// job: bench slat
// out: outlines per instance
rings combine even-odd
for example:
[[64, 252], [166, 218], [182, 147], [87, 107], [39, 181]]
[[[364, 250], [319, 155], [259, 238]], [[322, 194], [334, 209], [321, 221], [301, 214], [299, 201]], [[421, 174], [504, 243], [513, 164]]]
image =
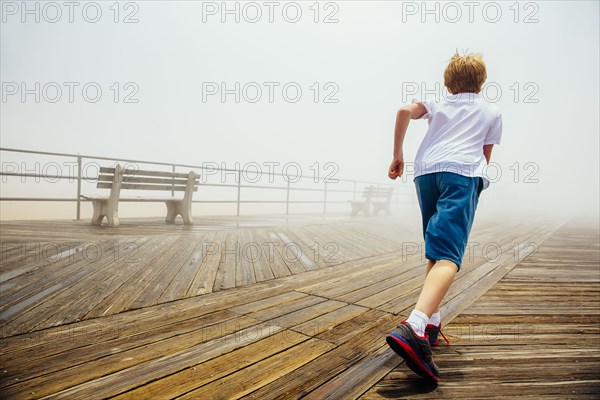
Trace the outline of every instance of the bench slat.
[[[165, 202], [178, 201], [182, 201], [182, 198], [174, 197], [166, 197], [162, 198], [158, 197], [139, 197], [133, 196], [131, 197], [119, 198], [119, 202]], [[101, 195], [95, 196], [81, 195], [82, 198], [86, 200], [108, 200], [108, 196], [99, 196]]]
[[393, 190], [393, 188], [380, 188], [368, 187], [363, 191], [362, 195], [363, 197], [378, 198], [386, 198], [391, 197]]
[[[145, 184], [122, 183], [121, 189], [140, 190], [150, 190], [181, 191], [186, 191], [186, 186], [169, 185]], [[109, 182], [98, 182], [97, 188], [103, 188], [110, 189], [113, 183]], [[195, 186], [193, 191], [195, 192], [199, 189]]]
[[137, 170], [125, 170], [125, 176], [151, 176], [166, 177], [187, 178], [190, 173], [178, 173], [162, 171]]
[[[152, 183], [163, 184], [187, 185], [187, 179], [178, 179], [160, 178], [146, 177], [130, 176], [126, 175], [122, 178], [124, 183]], [[108, 175], [101, 175], [98, 177], [98, 181], [105, 182], [111, 182], [114, 180], [114, 176]], [[199, 179], [197, 179], [193, 182], [197, 185], [199, 184]]]
[[[138, 176], [136, 177], [145, 176], [172, 177], [181, 178], [187, 178], [189, 173], [185, 173], [162, 171], [139, 170], [135, 169], [124, 169], [124, 175], [127, 176]], [[100, 167], [100, 173], [113, 174], [114, 176], [115, 168], [107, 167]]]

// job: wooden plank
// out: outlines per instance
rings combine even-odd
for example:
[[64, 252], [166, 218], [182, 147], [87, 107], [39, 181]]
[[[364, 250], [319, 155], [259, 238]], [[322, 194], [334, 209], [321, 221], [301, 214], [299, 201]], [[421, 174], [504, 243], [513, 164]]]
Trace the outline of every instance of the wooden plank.
[[[383, 280], [395, 275], [403, 275], [397, 271], [399, 263], [395, 254], [390, 255], [386, 255], [367, 258], [358, 261], [362, 267], [353, 271], [342, 274], [333, 278], [299, 288], [302, 291], [330, 298], [342, 298], [346, 295], [364, 287], [370, 284], [376, 284], [379, 280]], [[408, 263], [407, 268], [411, 269], [416, 269], [418, 263]]]
[[204, 242], [200, 243], [195, 256], [199, 265], [197, 272], [193, 278], [185, 296], [195, 296], [212, 292], [216, 283], [217, 272], [222, 258], [221, 251], [222, 242], [226, 236], [224, 232], [211, 232]]
[[236, 261], [236, 275], [235, 286], [249, 285], [257, 282], [257, 281], [251, 255], [246, 254], [248, 239], [248, 237], [243, 230], [238, 232], [237, 240], [234, 244]]
[[[171, 254], [163, 259], [157, 259], [147, 268], [153, 270], [152, 275], [148, 276], [146, 281], [146, 285], [142, 287], [142, 283], [138, 281], [135, 286], [138, 293], [137, 297], [131, 296], [128, 302], [121, 303], [119, 310], [125, 310], [150, 306], [158, 303], [161, 296], [173, 281], [180, 271], [185, 262], [191, 257], [196, 245], [196, 241], [198, 237], [186, 237], [179, 239], [177, 244], [171, 247]], [[179, 278], [189, 281], [189, 277], [181, 276]], [[155, 264], [155, 268], [150, 268]]]
[[316, 304], [326, 302], [327, 299], [315, 296], [306, 296], [283, 303], [277, 304], [267, 308], [247, 314], [249, 316], [255, 319], [264, 321], [271, 320], [276, 320], [292, 312], [301, 311]]
[[[190, 299], [156, 305], [151, 307], [129, 311], [91, 320], [86, 320], [66, 325], [50, 328], [43, 331], [19, 335], [1, 339], [0, 356], [30, 348], [40, 348], [44, 347], [61, 349], [66, 348], [81, 341], [92, 340], [96, 342], [113, 339], [116, 331], [120, 335], [127, 336], [143, 332], [149, 332], [155, 329], [179, 321], [198, 318], [205, 315], [276, 295], [288, 290], [285, 286], [260, 285], [262, 287], [243, 287], [233, 291], [206, 294], [200, 299]], [[144, 321], [141, 325], [136, 321]]]
[[234, 373], [188, 393], [179, 398], [184, 399], [198, 399], [213, 398], [228, 399], [237, 398], [250, 393], [272, 382], [327, 352], [334, 346], [318, 339], [311, 339], [289, 349]]
[[[269, 237], [266, 229], [256, 229], [253, 233], [257, 243], [261, 246], [262, 252], [262, 256], [260, 260], [259, 267], [265, 269], [269, 268], [274, 278], [279, 278], [291, 275], [292, 273], [283, 259], [282, 259], [280, 254], [275, 249], [279, 242], [275, 242]], [[269, 275], [266, 271], [264, 275]]]
[[[200, 268], [205, 261], [204, 253], [207, 241], [214, 237], [213, 233], [207, 232], [207, 233], [195, 236], [195, 245], [185, 259], [176, 274], [161, 295], [157, 302], [166, 302], [189, 297], [188, 293], [191, 288]], [[212, 291], [212, 283], [204, 281], [202, 294]], [[197, 292], [193, 295], [201, 294]]]
[[310, 253], [306, 253], [306, 246], [291, 239], [289, 237], [286, 232], [276, 231], [271, 236], [273, 239], [278, 240], [282, 246], [277, 248], [281, 256], [285, 261], [289, 269], [295, 271], [295, 273], [304, 272], [304, 271], [317, 269], [319, 266], [310, 259]]
[[[38, 325], [42, 328], [59, 324], [63, 321], [75, 321], [88, 315], [88, 317], [113, 314], [123, 310], [121, 303], [130, 301], [132, 287], [128, 286], [142, 278], [152, 270], [147, 266], [153, 261], [167, 257], [169, 253], [164, 250], [178, 242], [176, 237], [156, 237], [149, 240], [140, 245], [135, 244], [136, 248], [134, 255], [119, 260], [106, 266], [92, 275], [88, 275], [70, 287], [80, 295], [73, 299], [67, 291], [58, 294], [56, 299], [50, 304], [40, 306], [38, 313], [47, 317]], [[100, 286], [93, 282], [101, 282]]]
[[240, 262], [238, 242], [238, 232], [227, 232], [224, 240], [220, 244], [220, 253], [221, 255], [215, 280], [215, 284], [213, 290], [217, 291], [235, 287], [236, 283], [236, 277], [237, 271], [242, 267], [237, 267]]
[[222, 356], [194, 366], [132, 390], [115, 397], [117, 399], [164, 398], [173, 398], [196, 389], [211, 382], [232, 374], [265, 359], [269, 358], [298, 344], [309, 339], [308, 337], [288, 331], [282, 331], [273, 335], [226, 354]]
[[[269, 318], [268, 321], [284, 327], [289, 328], [295, 325], [300, 324], [307, 323], [319, 317], [323, 316], [347, 306], [348, 304], [332, 300], [328, 300], [304, 308], [279, 317]], [[313, 329], [317, 330], [317, 326], [313, 326]]]
[[[6, 321], [3, 325], [2, 331], [5, 336], [26, 331], [34, 330], [36, 326], [45, 327], [52, 325], [52, 317], [62, 321], [74, 321], [63, 314], [64, 310], [76, 302], [93, 297], [92, 291], [106, 289], [106, 287], [92, 284], [80, 284], [86, 281], [95, 281], [97, 276], [106, 276], [105, 271], [115, 265], [120, 266], [129, 264], [130, 258], [128, 253], [119, 255], [111, 249], [98, 257], [96, 262], [90, 263], [89, 258], [85, 258], [55, 274], [43, 275], [44, 279], [41, 289], [31, 286], [35, 290], [40, 290], [35, 292], [27, 291], [27, 300], [21, 300], [21, 304], [15, 304], [19, 312], [12, 317], [5, 317]], [[81, 317], [86, 313], [76, 305], [77, 317]], [[129, 241], [123, 240], [117, 245], [121, 250]], [[142, 247], [146, 239], [132, 241]], [[74, 289], [79, 296], [72, 295]], [[77, 289], [83, 289], [81, 294]], [[91, 302], [88, 306], [95, 304]], [[86, 268], [81, 267], [87, 264]]]
[[348, 320], [340, 320], [334, 329], [329, 329], [317, 334], [318, 338], [328, 341], [337, 345], [349, 342], [354, 338], [358, 338], [371, 334], [370, 330], [380, 326], [394, 328], [400, 321], [398, 317], [375, 309], [371, 309]]
[[[384, 344], [383, 335], [392, 325], [393, 316], [371, 310], [354, 319], [341, 324], [358, 328], [347, 331], [349, 335], [345, 335], [346, 329], [342, 328], [344, 333], [334, 341], [327, 340], [336, 346], [332, 350], [305, 364], [295, 370], [245, 397], [259, 399], [300, 398], [318, 388], [345, 371], [354, 364], [358, 364], [364, 360], [370, 360], [373, 354], [382, 349]], [[322, 335], [324, 339], [330, 335], [335, 336], [335, 331], [328, 331], [328, 335]]]
[[[515, 245], [512, 252], [507, 252], [501, 257], [499, 261], [491, 261], [485, 264], [496, 264], [495, 269], [488, 273], [479, 280], [477, 285], [468, 287], [456, 294], [450, 299], [446, 301], [440, 309], [447, 317], [450, 320], [480, 297], [504, 276], [514, 268], [516, 264], [532, 253], [534, 249], [526, 245], [530, 241], [525, 241]], [[540, 243], [552, 233], [554, 229], [545, 231], [541, 236], [536, 235]], [[451, 288], [446, 298], [450, 298], [453, 293], [453, 288]]]
[[[264, 324], [256, 326], [251, 326], [211, 340], [202, 342], [172, 353], [166, 353], [163, 347], [157, 348], [153, 354], [153, 359], [140, 363], [133, 358], [122, 359], [121, 354], [117, 354], [119, 363], [115, 360], [100, 367], [97, 361], [90, 366], [85, 380], [76, 372], [82, 370], [81, 366], [75, 371], [71, 370], [72, 376], [51, 379], [48, 375], [43, 378], [48, 380], [43, 387], [51, 393], [46, 397], [50, 399], [71, 398], [75, 397], [86, 398], [111, 397], [148, 383], [160, 377], [172, 374], [240, 348], [281, 331], [280, 327]], [[15, 386], [20, 385], [14, 385], [5, 389], [7, 393], [12, 394]], [[59, 385], [67, 388], [60, 391], [55, 391]], [[181, 348], [181, 343], [177, 337], [174, 342]], [[191, 340], [198, 340], [198, 335], [191, 335]], [[38, 393], [42, 390], [39, 386], [35, 386]], [[133, 365], [123, 368], [126, 363]]]
[[[105, 365], [112, 371], [109, 363], [114, 361], [116, 370], [118, 366], [130, 366], [154, 357], [152, 349], [158, 349], [165, 354], [186, 348], [190, 339], [208, 341], [219, 337], [232, 330], [245, 328], [256, 324], [256, 321], [249, 318], [240, 318], [236, 314], [226, 311], [220, 311], [195, 318], [177, 319], [175, 315], [165, 315], [163, 319], [171, 323], [158, 326], [145, 326], [142, 321], [130, 321], [126, 324], [98, 331], [98, 326], [93, 329], [86, 329], [87, 335], [76, 335], [74, 331], [69, 335], [63, 335], [64, 340], [52, 346], [36, 346], [28, 347], [8, 353], [2, 356], [5, 371], [0, 378], [0, 388], [13, 385], [18, 381], [32, 390], [37, 385], [46, 387], [46, 379], [66, 379], [67, 374], [76, 373], [85, 376], [88, 372], [95, 376], [94, 367]], [[135, 356], [127, 360], [128, 356]], [[67, 386], [60, 386], [59, 390]]]
[[297, 260], [303, 264], [306, 270], [312, 270], [328, 266], [319, 255], [323, 252], [318, 243], [310, 241], [310, 239], [300, 235], [296, 230], [287, 229], [283, 232], [278, 232], [279, 237], [281, 238], [287, 248], [288, 248], [292, 258]]
[[268, 261], [269, 254], [269, 248], [259, 241], [261, 238], [259, 232], [247, 230], [243, 230], [244, 242], [245, 243], [241, 250], [242, 252], [242, 257], [252, 264], [253, 269], [253, 273], [257, 282], [267, 281], [276, 278]]
[[339, 308], [334, 308], [333, 310], [304, 322], [302, 322], [295, 320], [290, 323], [294, 324], [291, 329], [309, 336], [316, 336], [321, 333], [331, 330], [338, 325], [354, 318], [366, 312], [369, 309], [354, 305], [346, 305]]
[[255, 313], [259, 311], [273, 307], [281, 306], [286, 303], [308, 297], [309, 295], [295, 291], [286, 291], [286, 292], [273, 296], [263, 299], [247, 303], [240, 306], [234, 307], [230, 309], [230, 310], [239, 314], [246, 314]]
[[[66, 286], [75, 281], [81, 276], [91, 272], [99, 262], [109, 263], [118, 253], [114, 246], [122, 246], [124, 241], [112, 239], [103, 241], [96, 241], [81, 243], [31, 243], [31, 254], [23, 254], [23, 262], [30, 262], [29, 266], [19, 263], [20, 267], [5, 275], [5, 282], [10, 280], [10, 288], [4, 285], [0, 295], [0, 309], [2, 313], [6, 310], [31, 296], [53, 286], [52, 278], [58, 276], [61, 283]], [[1, 319], [7, 320], [6, 316], [2, 316]], [[88, 267], [82, 271], [83, 266]]]
[[307, 400], [338, 399], [343, 398], [356, 398], [382, 378], [401, 361], [399, 357], [389, 349], [386, 343], [374, 351], [362, 362], [353, 364], [346, 370], [340, 373], [335, 377], [312, 392], [303, 398]]

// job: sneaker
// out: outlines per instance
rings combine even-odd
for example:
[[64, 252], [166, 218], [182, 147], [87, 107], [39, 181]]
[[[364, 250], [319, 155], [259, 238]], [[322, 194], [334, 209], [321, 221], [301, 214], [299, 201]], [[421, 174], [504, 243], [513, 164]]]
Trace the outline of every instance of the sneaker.
[[427, 325], [425, 331], [429, 341], [430, 346], [437, 346], [439, 343], [439, 334], [441, 334], [449, 347], [450, 343], [448, 339], [441, 330], [442, 326], [440, 322], [440, 325], [437, 326], [430, 324]]
[[417, 335], [410, 324], [404, 320], [395, 330], [386, 337], [387, 344], [399, 355], [404, 359], [408, 367], [420, 376], [430, 380], [439, 381], [439, 370], [432, 358], [432, 353], [427, 334], [422, 337]]

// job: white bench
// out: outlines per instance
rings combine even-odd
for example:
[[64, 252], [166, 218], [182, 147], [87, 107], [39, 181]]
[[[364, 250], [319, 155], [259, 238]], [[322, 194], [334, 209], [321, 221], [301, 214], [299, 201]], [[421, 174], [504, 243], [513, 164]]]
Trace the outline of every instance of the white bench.
[[[125, 170], [118, 164], [113, 168], [101, 167], [98, 179], [97, 188], [110, 189], [110, 194], [106, 196], [83, 196], [81, 197], [92, 202], [93, 206], [93, 215], [91, 223], [100, 226], [105, 216], [108, 221], [108, 227], [119, 227], [118, 208], [118, 202], [165, 202], [167, 209], [166, 223], [175, 223], [176, 215], [181, 215], [185, 225], [193, 224], [191, 209], [192, 193], [198, 190], [198, 175], [191, 171], [187, 173], [180, 173], [160, 171], [136, 170]], [[183, 198], [168, 197], [162, 198], [140, 197], [120, 198], [121, 190], [148, 190], [157, 191], [184, 192]]]
[[370, 216], [371, 206], [373, 207], [373, 214], [376, 215], [383, 210], [387, 215], [391, 215], [391, 200], [394, 187], [384, 188], [377, 188], [373, 186], [369, 186], [364, 189], [362, 196], [365, 200], [359, 201], [350, 200], [352, 208], [351, 215], [355, 216], [362, 211], [366, 216]]

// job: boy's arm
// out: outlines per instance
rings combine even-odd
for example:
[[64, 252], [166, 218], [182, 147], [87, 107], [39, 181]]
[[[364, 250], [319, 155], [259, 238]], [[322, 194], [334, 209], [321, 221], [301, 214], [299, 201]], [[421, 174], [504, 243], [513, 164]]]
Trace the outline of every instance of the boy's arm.
[[484, 145], [483, 148], [483, 152], [487, 162], [488, 165], [490, 162], [492, 150], [494, 145], [492, 144], [488, 144], [490, 145]]
[[394, 137], [393, 160], [390, 166], [388, 174], [389, 178], [393, 180], [402, 175], [404, 166], [403, 149], [403, 142], [410, 119], [418, 119], [427, 113], [427, 110], [422, 103], [414, 103], [403, 107], [397, 112]]

